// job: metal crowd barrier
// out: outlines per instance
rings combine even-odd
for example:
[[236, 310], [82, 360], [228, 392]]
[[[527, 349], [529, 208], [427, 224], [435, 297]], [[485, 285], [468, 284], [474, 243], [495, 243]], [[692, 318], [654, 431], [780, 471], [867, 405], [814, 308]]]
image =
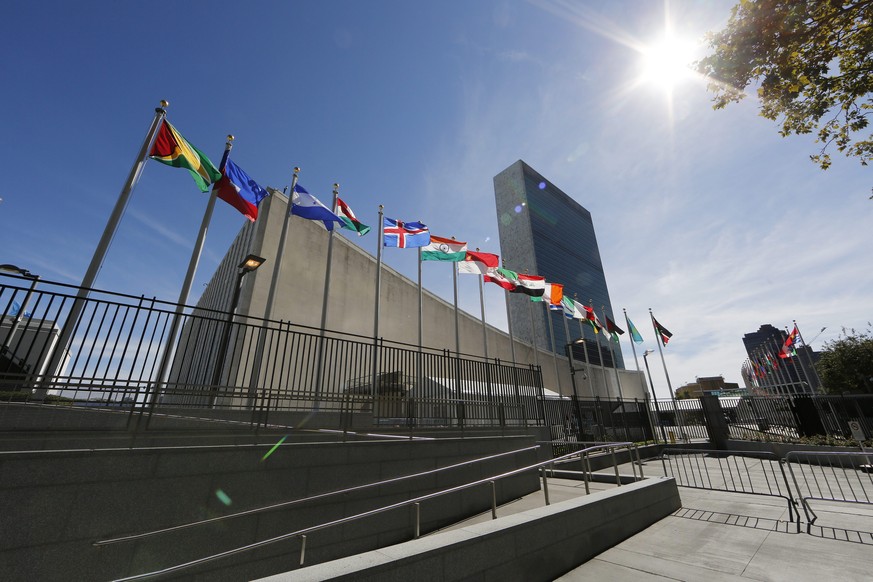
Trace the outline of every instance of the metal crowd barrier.
[[871, 461], [873, 453], [856, 452], [817, 452], [791, 451], [785, 457], [794, 486], [796, 498], [800, 501], [807, 519], [807, 531], [818, 517], [810, 506], [810, 500], [865, 504], [873, 504], [873, 477]]
[[[715, 450], [669, 449], [664, 451], [661, 457], [665, 475], [674, 478], [678, 486], [700, 489], [779, 497], [785, 499], [789, 510], [789, 520], [795, 522], [795, 503], [782, 462], [775, 454], [766, 452], [727, 451]], [[799, 530], [799, 513], [796, 522]]]

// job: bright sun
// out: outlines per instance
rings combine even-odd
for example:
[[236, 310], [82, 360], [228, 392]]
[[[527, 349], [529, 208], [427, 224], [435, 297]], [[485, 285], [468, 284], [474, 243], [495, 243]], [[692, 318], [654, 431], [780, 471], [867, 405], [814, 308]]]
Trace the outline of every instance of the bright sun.
[[642, 48], [642, 81], [660, 86], [665, 90], [670, 91], [679, 83], [692, 77], [691, 64], [694, 58], [694, 43], [671, 36], [667, 36], [656, 43]]

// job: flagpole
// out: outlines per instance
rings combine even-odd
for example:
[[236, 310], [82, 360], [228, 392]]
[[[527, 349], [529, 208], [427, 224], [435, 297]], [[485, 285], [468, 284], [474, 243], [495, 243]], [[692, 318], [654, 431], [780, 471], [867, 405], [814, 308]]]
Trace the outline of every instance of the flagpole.
[[[331, 275], [332, 251], [335, 228], [329, 231], [326, 264], [326, 268], [323, 300], [322, 309], [321, 324], [322, 336], [326, 327], [326, 322], [328, 307], [328, 296], [330, 287]], [[338, 209], [338, 195], [339, 183], [333, 183], [333, 201], [332, 209], [335, 215]]]
[[[456, 262], [452, 262], [453, 276], [454, 309], [455, 331], [456, 348], [455, 352], [457, 358], [460, 352], [459, 320], [458, 295], [458, 270]], [[451, 240], [455, 240], [454, 235]]]
[[678, 406], [667, 369], [662, 347], [663, 339], [660, 332], [655, 324], [655, 320], [651, 308], [649, 308], [650, 317], [652, 322], [657, 344], [659, 349], [659, 354], [661, 358], [670, 395], [674, 410], [675, 420], [680, 431], [684, 429], [680, 415]]
[[379, 227], [377, 241], [377, 263], [374, 316], [374, 328], [373, 367], [373, 380], [371, 389], [373, 421], [375, 421], [376, 415], [376, 406], [379, 360], [378, 356], [379, 338], [381, 279], [382, 253], [384, 241], [384, 206], [380, 204], [378, 214]]
[[[512, 323], [510, 304], [510, 297], [508, 289], [504, 289], [504, 293], [507, 316], [508, 331], [510, 338], [511, 355], [513, 364], [517, 364]], [[505, 269], [505, 263], [501, 261], [504, 267]]]
[[[799, 386], [798, 388], [798, 392], [806, 392], [803, 388], [804, 379], [808, 387], [811, 386], [809, 379], [802, 365], [798, 366], [799, 356], [796, 350], [796, 345], [797, 341], [795, 337], [791, 346], [791, 351], [785, 359], [790, 362], [798, 379]], [[786, 326], [786, 332], [790, 334], [791, 333]]]
[[[478, 278], [479, 286], [480, 306], [483, 334], [484, 356], [487, 361], [489, 356], [488, 353], [487, 330], [486, 324], [484, 301], [484, 276], [480, 275]], [[476, 252], [481, 251], [477, 246]]]
[[[422, 352], [423, 344], [423, 295], [422, 272], [422, 247], [417, 247], [418, 266], [418, 350], [416, 364], [417, 389], [421, 390], [423, 383], [423, 356]], [[409, 408], [411, 411], [411, 404], [409, 404]]]
[[[789, 360], [797, 376], [800, 387], [800, 392], [804, 392], [803, 387], [804, 377], [807, 385], [811, 388], [811, 384], [808, 376], [803, 368], [802, 363], [798, 367], [799, 354], [797, 354], [796, 347], [797, 339], [795, 338], [790, 348], [794, 355], [797, 356], [797, 360], [789, 353], [784, 360]], [[791, 336], [791, 332], [786, 325], [786, 331], [789, 337]], [[784, 343], [783, 348], [784, 350]]]
[[[208, 201], [189, 263], [188, 269], [182, 286], [168, 336], [168, 342], [158, 369], [157, 382], [152, 398], [154, 400], [162, 384], [166, 382], [169, 371], [170, 358], [173, 353], [175, 347], [180, 317], [189, 298], [189, 295], [205, 242], [206, 237], [213, 213], [217, 197], [217, 190], [216, 183], [213, 183]], [[226, 163], [233, 146], [234, 136], [228, 133], [225, 149], [219, 167], [219, 172], [224, 174]]]
[[[567, 344], [571, 343], [570, 340], [570, 326], [567, 322], [567, 314], [562, 312], [561, 314], [564, 321], [564, 335], [567, 339]], [[573, 362], [574, 361], [570, 360], [570, 368], [574, 367], [573, 366]], [[571, 344], [569, 348], [572, 353], [573, 347]], [[563, 347], [565, 352], [567, 350], [566, 346]], [[569, 354], [566, 359], [570, 359]], [[569, 373], [573, 374], [576, 372], [571, 372]], [[561, 307], [563, 310], [563, 305]]]
[[536, 329], [533, 308], [533, 300], [528, 300], [529, 307], [529, 311], [531, 326], [531, 340], [533, 349], [533, 353], [536, 367], [539, 367], [538, 358], [538, 349], [536, 335]]
[[[623, 392], [621, 382], [613, 349], [612, 340], [614, 338], [610, 337], [606, 338], [612, 361], [618, 387], [619, 399], [623, 401]], [[605, 305], [602, 305], [602, 313], [607, 326], [606, 334], [613, 333], [608, 329], [610, 320], [608, 317], [605, 310]]]
[[[317, 411], [320, 407], [320, 398], [323, 390], [324, 374], [324, 343], [327, 319], [329, 295], [331, 278], [332, 257], [332, 253], [335, 231], [337, 227], [335, 226], [328, 231], [328, 239], [323, 296], [322, 309], [317, 356], [318, 367], [316, 371], [316, 391], [313, 403], [312, 411]], [[338, 194], [339, 184], [334, 182], [332, 193], [332, 204], [331, 209], [335, 215], [338, 209]]]
[[[254, 412], [254, 407], [263, 355], [266, 344], [267, 332], [273, 313], [273, 306], [281, 272], [284, 250], [286, 243], [291, 217], [292, 199], [301, 169], [294, 166], [290, 190], [288, 194], [287, 207], [284, 214], [281, 232], [276, 252], [275, 266], [269, 289], [264, 311], [264, 327], [261, 332], [256, 349], [253, 369], [250, 377], [247, 404]], [[271, 205], [276, 203], [276, 198], [272, 196]]]
[[544, 301], [548, 326], [551, 342], [551, 349], [553, 357], [554, 367], [558, 389], [558, 393], [562, 395], [560, 377], [558, 367], [555, 339], [552, 319], [551, 314], [550, 302]]
[[423, 296], [422, 273], [422, 252], [421, 247], [417, 247], [418, 263], [418, 344], [419, 352], [421, 352], [423, 344]]
[[583, 348], [585, 356], [586, 368], [586, 374], [588, 377], [589, 382], [589, 386], [591, 393], [591, 398], [596, 398], [596, 396], [593, 383], [592, 372], [590, 368], [590, 364], [588, 350], [588, 340], [584, 338], [584, 328], [580, 319], [579, 321], [580, 333], [583, 340]]
[[[813, 361], [811, 353], [812, 349], [805, 341], [802, 335], [796, 322], [796, 320], [792, 320], [795, 328], [798, 332], [798, 336], [803, 343], [805, 347], [809, 347], [810, 351], [804, 350], [807, 353], [809, 364], [817, 381], [818, 385], [815, 392], [823, 392], [823, 384]], [[815, 339], [813, 337], [813, 342]]]
[[[605, 334], [595, 332], [595, 340], [597, 344], [600, 361], [601, 369], [604, 380], [604, 384], [606, 389], [607, 397], [608, 399], [610, 396], [610, 392], [608, 387], [608, 383], [605, 360], [603, 356], [603, 352], [601, 343], [600, 336]], [[593, 299], [589, 299], [589, 305], [594, 315]]]
[[[786, 390], [790, 393], [796, 394], [797, 390], [791, 377], [790, 371], [788, 367], [788, 358], [781, 358], [782, 350], [784, 343], [787, 339], [787, 334], [785, 338], [773, 338], [777, 350], [775, 356], [775, 361], [780, 364], [781, 372], [786, 384]], [[798, 384], [800, 379], [798, 374]], [[780, 344], [780, 339], [782, 340]]]
[[264, 318], [268, 320], [272, 319], [273, 304], [275, 300], [276, 291], [278, 287], [283, 261], [283, 256], [291, 218], [292, 201], [300, 170], [300, 167], [294, 167], [292, 181], [287, 203], [287, 210], [285, 214], [282, 228], [277, 248], [275, 263], [276, 267], [272, 278], [265, 309], [265, 314]]
[[85, 301], [89, 295], [127, 205], [132, 192], [143, 171], [150, 149], [160, 127], [166, 116], [166, 109], [169, 105], [169, 101], [161, 100], [160, 106], [155, 109], [155, 115], [150, 125], [140, 150], [121, 191], [82, 281], [78, 292], [56, 342], [42, 384], [34, 393], [34, 400], [43, 400], [48, 390], [48, 386], [58, 372], [71, 341], [73, 332], [85, 306]]
[[647, 415], [649, 420], [650, 426], [654, 440], [657, 442], [657, 438], [655, 428], [655, 424], [653, 420], [651, 406], [652, 408], [652, 401], [650, 397], [647, 383], [638, 363], [638, 359], [633, 338], [631, 325], [625, 308], [622, 308], [624, 317], [625, 317], [627, 329], [637, 372], [644, 388], [643, 394], [645, 394]]
[[769, 345], [775, 345], [776, 349], [775, 353], [770, 351], [768, 346], [767, 350], [770, 354], [770, 361], [775, 373], [776, 373], [780, 384], [782, 388], [781, 392], [786, 393], [790, 392], [790, 385], [783, 370], [781, 368], [778, 355], [781, 351], [781, 346], [778, 339], [774, 337]]

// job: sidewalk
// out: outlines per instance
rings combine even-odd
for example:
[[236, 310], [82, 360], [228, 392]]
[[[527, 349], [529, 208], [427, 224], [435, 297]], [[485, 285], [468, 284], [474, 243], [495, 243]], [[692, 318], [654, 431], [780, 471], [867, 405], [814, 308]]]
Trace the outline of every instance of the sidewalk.
[[681, 487], [682, 509], [559, 578], [560, 582], [573, 582], [585, 580], [626, 580], [653, 581], [678, 580], [691, 582], [748, 581], [822, 582], [832, 580], [860, 581], [873, 579], [873, 533], [873, 508], [867, 505], [820, 503], [815, 506], [819, 518], [811, 534], [796, 532], [796, 525], [788, 522], [788, 510], [783, 500], [778, 498], [693, 489]]

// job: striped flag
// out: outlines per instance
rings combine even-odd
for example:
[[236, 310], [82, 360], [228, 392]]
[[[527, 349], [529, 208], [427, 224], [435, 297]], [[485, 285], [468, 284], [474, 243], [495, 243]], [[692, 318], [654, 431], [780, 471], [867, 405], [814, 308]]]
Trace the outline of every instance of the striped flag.
[[341, 227], [356, 232], [360, 236], [367, 234], [371, 229], [370, 227], [360, 222], [356, 217], [354, 213], [346, 203], [337, 197], [337, 202], [336, 215], [342, 219]]
[[154, 160], [173, 167], [188, 169], [201, 191], [205, 193], [209, 191], [209, 185], [219, 180], [222, 175], [206, 155], [191, 144], [167, 121], [163, 120], [149, 155]]

